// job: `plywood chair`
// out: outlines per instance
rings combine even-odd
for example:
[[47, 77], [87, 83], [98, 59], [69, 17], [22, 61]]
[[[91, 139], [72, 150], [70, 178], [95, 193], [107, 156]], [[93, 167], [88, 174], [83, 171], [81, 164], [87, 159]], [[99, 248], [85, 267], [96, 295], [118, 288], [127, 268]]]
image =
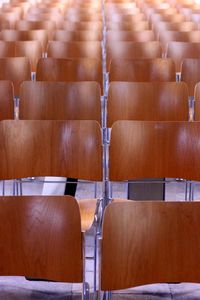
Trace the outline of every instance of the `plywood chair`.
[[100, 290], [105, 291], [110, 291], [119, 290], [146, 284], [172, 282], [200, 282], [200, 272], [198, 266], [200, 262], [200, 255], [199, 251], [200, 243], [199, 229], [200, 223], [200, 206], [199, 202], [194, 203], [180, 202], [152, 202], [122, 201], [117, 203], [113, 202], [106, 208], [103, 223], [101, 250], [101, 271]]
[[171, 58], [174, 60], [176, 67], [176, 72], [180, 72], [181, 70], [181, 64], [184, 59], [191, 58], [200, 58], [200, 43], [181, 42], [169, 42], [168, 45], [167, 49], [166, 56]]
[[142, 13], [135, 13], [133, 14], [128, 12], [127, 14], [115, 13], [113, 13], [109, 15], [107, 13], [106, 17], [106, 21], [111, 22], [134, 22], [143, 20], [147, 20], [144, 14]]
[[111, 41], [125, 41], [142, 42], [154, 41], [156, 40], [154, 32], [152, 30], [136, 31], [124, 31], [108, 30], [106, 36], [106, 38], [108, 43]]
[[84, 23], [84, 21], [88, 22], [93, 21], [102, 21], [102, 13], [81, 13], [73, 14], [66, 12], [65, 16], [64, 17], [65, 20], [68, 21], [76, 22], [79, 21], [77, 22], [83, 21]]
[[15, 46], [14, 42], [12, 42], [0, 41], [0, 56], [1, 58], [6, 57], [14, 57], [15, 55]]
[[40, 21], [53, 21], [56, 25], [56, 27], [60, 25], [64, 20], [64, 19], [63, 15], [59, 14], [51, 13], [43, 13], [39, 14], [32, 14], [26, 15], [26, 19], [24, 20], [37, 22]]
[[199, 180], [199, 156], [200, 146], [199, 142], [200, 128], [200, 122], [174, 122], [136, 121], [116, 121], [113, 126], [111, 133], [110, 152], [109, 177], [110, 181], [116, 181], [149, 178], [162, 178], [166, 177], [171, 178], [182, 178], [192, 180]]
[[84, 278], [84, 265], [83, 246], [81, 230], [81, 220], [79, 208], [77, 201], [73, 197], [67, 196], [53, 196], [49, 197], [41, 196], [13, 197], [0, 197], [1, 231], [0, 239], [1, 241], [1, 251], [2, 259], [0, 265], [0, 276], [23, 276], [63, 282], [83, 283], [83, 297], [89, 300], [89, 287]]
[[0, 80], [0, 120], [11, 119], [15, 118], [14, 117], [14, 90], [12, 82], [4, 80]]
[[67, 21], [62, 21], [58, 27], [58, 29], [60, 29], [72, 31], [88, 30], [97, 31], [102, 31], [102, 22], [98, 21], [88, 21], [90, 22], [82, 21], [77, 22]]
[[43, 50], [42, 51], [42, 46], [40, 42], [35, 40], [33, 42], [33, 40], [31, 41], [16, 41], [15, 44], [15, 56], [20, 57], [26, 57], [29, 59], [31, 67], [31, 71], [35, 73], [36, 69], [38, 61], [42, 56]]
[[28, 41], [35, 40], [40, 42], [42, 46], [43, 52], [45, 52], [48, 40], [48, 33], [47, 31], [43, 29], [31, 30], [5, 30], [5, 29], [1, 31], [0, 35], [0, 39], [4, 41]]
[[21, 20], [17, 22], [16, 21], [15, 28], [17, 30], [35, 30], [42, 29], [47, 31], [48, 33], [48, 37], [51, 38], [51, 35], [54, 30], [56, 30], [56, 26], [55, 22], [51, 21], [33, 21]]
[[184, 15], [180, 14], [176, 13], [178, 14], [153, 14], [151, 17], [151, 24], [156, 27], [156, 24], [161, 21], [170, 22], [182, 22], [186, 21], [186, 17]]
[[137, 31], [150, 30], [150, 25], [148, 21], [144, 21], [140, 20], [142, 21], [124, 22], [107, 22], [106, 24], [106, 28], [109, 30], [114, 30], [125, 31], [123, 30], [130, 31]]
[[102, 69], [101, 62], [96, 59], [83, 58], [79, 59], [65, 59], [47, 58], [43, 58], [38, 61], [36, 76], [36, 81], [64, 81], [68, 82], [77, 81], [95, 81], [99, 82], [102, 88]]
[[106, 49], [107, 57], [107, 70], [109, 70], [110, 66], [111, 60], [119, 58], [133, 59], [146, 58], [150, 59], [157, 58], [161, 58], [162, 54], [161, 46], [159, 42], [158, 41], [140, 42], [130, 42], [110, 41], [107, 45]]
[[194, 113], [195, 121], [199, 121], [200, 119], [200, 84], [199, 82], [195, 85], [194, 94], [194, 100], [195, 98], [194, 107]]
[[[77, 178], [88, 181], [102, 181], [102, 151], [101, 132], [99, 124], [95, 121], [57, 121], [17, 120], [13, 121], [7, 120], [0, 122], [0, 138], [2, 146], [0, 150], [0, 178], [5, 180], [12, 179], [17, 179], [31, 177], [40, 177], [49, 176]], [[87, 223], [84, 228], [92, 226], [94, 218], [94, 213], [92, 215], [91, 210], [95, 212], [97, 202], [94, 198], [90, 201], [86, 201], [86, 208], [82, 202], [82, 210], [87, 219]], [[89, 215], [87, 212], [89, 203]]]
[[163, 31], [179, 31], [184, 32], [193, 31], [198, 29], [197, 25], [193, 22], [185, 21], [187, 22], [168, 22], [160, 21], [162, 22], [158, 22], [156, 28], [154, 25], [153, 30], [159, 35], [163, 33]]
[[150, 81], [176, 81], [175, 74], [175, 65], [172, 59], [164, 59], [158, 58], [156, 59], [113, 59], [111, 63], [110, 72], [109, 77], [110, 81], [135, 81], [139, 82]]
[[10, 57], [8, 58], [0, 58], [0, 67], [1, 65], [0, 72], [0, 80], [8, 80], [12, 82], [14, 87], [14, 94], [17, 98], [19, 95], [19, 91], [21, 83], [26, 80], [31, 80], [31, 72], [30, 63], [27, 57]]
[[95, 82], [73, 82], [69, 83], [63, 82], [55, 82], [37, 81], [35, 82], [28, 81], [21, 83], [20, 100], [19, 118], [26, 120], [95, 120], [101, 123], [101, 93], [99, 84]]
[[113, 123], [118, 120], [161, 121], [187, 121], [189, 113], [188, 108], [188, 92], [186, 83], [168, 82], [111, 82], [109, 87], [107, 108], [108, 114], [108, 127], [112, 127]]
[[76, 42], [68, 42], [54, 41], [50, 41], [48, 45], [47, 52], [48, 57], [61, 58], [91, 58], [101, 60], [102, 58], [102, 53], [101, 42], [99, 41]]
[[53, 39], [55, 41], [70, 42], [79, 41], [100, 41], [103, 39], [101, 31], [87, 30], [74, 31], [64, 30], [56, 30], [53, 34], [52, 40]]
[[189, 31], [185, 32], [175, 31], [167, 31], [161, 32], [160, 36], [159, 34], [159, 39], [162, 45], [164, 54], [167, 50], [167, 47], [168, 43], [173, 41], [180, 42], [187, 42], [196, 43], [200, 43], [200, 31], [196, 30], [197, 31]]
[[188, 88], [189, 92], [189, 96], [194, 96], [195, 85], [200, 81], [200, 58], [187, 58], [189, 59], [184, 59], [181, 66], [181, 81], [183, 81], [187, 83]]

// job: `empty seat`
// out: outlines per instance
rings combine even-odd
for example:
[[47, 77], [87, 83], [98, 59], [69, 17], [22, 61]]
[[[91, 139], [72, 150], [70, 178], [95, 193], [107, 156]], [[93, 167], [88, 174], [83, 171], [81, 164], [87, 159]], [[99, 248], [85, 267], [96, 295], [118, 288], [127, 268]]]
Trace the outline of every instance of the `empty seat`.
[[138, 82], [140, 83], [132, 82], [111, 82], [109, 87], [108, 96], [108, 105], [107, 109], [108, 113], [108, 127], [112, 127], [113, 123], [118, 120], [131, 120], [164, 121], [188, 121], [188, 92], [186, 83], [168, 82]]
[[162, 56], [162, 52], [160, 43], [158, 41], [140, 42], [128, 42], [110, 41], [107, 45], [106, 52], [107, 50], [107, 70], [111, 69], [110, 68], [110, 64], [111, 60], [118, 58], [134, 59], [139, 58], [147, 58], [151, 59], [155, 58], [159, 58]]
[[128, 41], [141, 42], [145, 42], [152, 41], [156, 40], [154, 33], [152, 30], [136, 31], [124, 31], [108, 30], [106, 36], [106, 38], [108, 43], [111, 41]]
[[68, 21], [64, 20], [66, 21], [60, 22], [60, 26], [59, 24], [58, 29], [68, 30], [70, 31], [83, 30], [87, 30], [102, 31], [102, 22], [98, 21], [80, 21], [78, 22]]
[[84, 276], [84, 262], [80, 212], [78, 203], [73, 197], [67, 196], [54, 196], [48, 197], [44, 196], [10, 197], [0, 197], [0, 215], [2, 221], [0, 227], [1, 252], [2, 258], [0, 265], [0, 276], [26, 276], [34, 278], [42, 278], [55, 281], [64, 282], [84, 283], [83, 287], [86, 300], [89, 299], [88, 284], [85, 283]]
[[48, 43], [47, 53], [48, 57], [61, 58], [90, 58], [97, 59], [101, 60], [102, 56], [102, 53], [101, 42], [97, 41], [81, 42], [66, 42], [56, 41], [52, 41]]
[[169, 42], [168, 44], [167, 51], [166, 55], [174, 60], [176, 67], [176, 72], [180, 72], [181, 70], [181, 64], [184, 59], [189, 58], [200, 58], [200, 43], [181, 42]]
[[14, 90], [13, 85], [11, 81], [0, 80], [0, 120], [11, 119], [15, 118], [14, 117]]
[[1, 65], [0, 72], [0, 80], [8, 80], [12, 82], [14, 87], [14, 94], [15, 96], [19, 96], [20, 85], [23, 81], [27, 80], [31, 80], [31, 72], [30, 63], [27, 57], [10, 57], [8, 58], [0, 58], [0, 67]]
[[35, 30], [2, 30], [0, 34], [0, 40], [9, 41], [28, 41], [35, 40], [40, 42], [42, 46], [43, 50], [43, 52], [45, 51], [48, 40], [48, 34], [46, 30], [42, 29], [39, 29]]
[[95, 120], [101, 123], [101, 103], [100, 99], [101, 93], [99, 84], [95, 82], [72, 82], [74, 83], [37, 81], [36, 82], [26, 81], [21, 85], [20, 98], [19, 118], [26, 120]]
[[68, 82], [75, 81], [95, 81], [99, 82], [102, 88], [102, 69], [101, 62], [95, 59], [84, 58], [80, 59], [65, 59], [47, 58], [43, 58], [38, 61], [36, 76], [36, 80], [41, 81], [70, 81]]
[[200, 272], [197, 266], [200, 262], [200, 256], [199, 252], [200, 242], [199, 232], [200, 220], [200, 203], [166, 202], [157, 202], [123, 201], [116, 203], [115, 201], [106, 208], [103, 223], [101, 247], [102, 251], [101, 255], [100, 288], [103, 291], [110, 291], [119, 290], [141, 285], [156, 283], [164, 283], [168, 282], [172, 283], [183, 282], [200, 282]]
[[132, 31], [137, 31], [150, 30], [150, 26], [148, 21], [144, 21], [140, 20], [142, 21], [136, 21], [130, 22], [132, 21], [122, 22], [107, 22], [106, 24], [106, 28], [109, 30], [118, 30], [125, 31], [123, 30]]
[[101, 41], [102, 39], [102, 35], [101, 31], [87, 30], [74, 31], [64, 30], [58, 30], [54, 32], [53, 35], [52, 39], [56, 41], [68, 42], [77, 41]]
[[172, 59], [163, 59], [159, 58], [157, 59], [113, 59], [111, 63], [110, 72], [109, 77], [110, 81], [136, 81], [140, 82], [147, 81], [175, 81], [175, 65]]
[[200, 58], [187, 58], [189, 59], [184, 59], [181, 66], [181, 81], [182, 81], [186, 82], [188, 87], [189, 93], [190, 96], [194, 96], [194, 92], [195, 86], [200, 80]]

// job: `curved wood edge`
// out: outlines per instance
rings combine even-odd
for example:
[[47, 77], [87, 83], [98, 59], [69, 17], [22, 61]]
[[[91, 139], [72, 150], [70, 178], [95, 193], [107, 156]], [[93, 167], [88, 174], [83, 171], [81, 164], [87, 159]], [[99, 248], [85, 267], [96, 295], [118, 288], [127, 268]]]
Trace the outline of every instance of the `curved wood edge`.
[[84, 199], [78, 201], [80, 211], [81, 219], [81, 228], [82, 232], [85, 232], [90, 229], [93, 223], [96, 209], [97, 203], [97, 199]]

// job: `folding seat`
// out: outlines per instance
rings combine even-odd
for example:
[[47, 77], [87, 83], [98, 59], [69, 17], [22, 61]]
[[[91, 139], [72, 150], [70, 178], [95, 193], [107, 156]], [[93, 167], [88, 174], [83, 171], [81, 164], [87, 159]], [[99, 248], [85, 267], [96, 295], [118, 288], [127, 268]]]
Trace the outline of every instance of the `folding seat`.
[[31, 30], [5, 30], [5, 29], [0, 32], [0, 40], [9, 41], [28, 41], [35, 40], [40, 42], [42, 47], [43, 51], [44, 52], [46, 48], [48, 40], [48, 33], [47, 31], [43, 29]]
[[[106, 208], [103, 221], [102, 238], [100, 241], [101, 253], [99, 293], [109, 291], [109, 296], [115, 298], [115, 291], [143, 285], [157, 283], [200, 282], [200, 272], [198, 266], [200, 262], [200, 256], [199, 252], [200, 242], [199, 232], [200, 220], [200, 206], [199, 202], [192, 203], [184, 202], [152, 202], [124, 201], [122, 200], [118, 202], [114, 201]], [[165, 297], [154, 292], [155, 297]], [[147, 299], [150, 293], [146, 294]], [[171, 297], [171, 291], [168, 296]], [[140, 296], [145, 298], [144, 294]]]
[[48, 57], [50, 58], [44, 58], [40, 59], [37, 66], [36, 75], [36, 81], [64, 81], [68, 82], [77, 81], [96, 81], [100, 84], [102, 89], [102, 67], [101, 62], [96, 59], [83, 58], [77, 59], [58, 59]]
[[189, 31], [185, 32], [175, 31], [162, 31], [159, 36], [159, 40], [161, 43], [163, 48], [163, 52], [166, 52], [168, 43], [173, 41], [180, 42], [181, 42], [200, 43], [200, 31], [196, 30], [197, 31]]
[[181, 42], [169, 42], [166, 54], [166, 56], [173, 59], [175, 63], [176, 67], [176, 72], [180, 72], [181, 70], [181, 64], [184, 59], [191, 58], [200, 58], [200, 43]]
[[109, 76], [110, 81], [135, 81], [139, 82], [150, 81], [176, 81], [175, 72], [175, 65], [172, 59], [164, 59], [158, 58], [156, 59], [113, 59], [111, 63], [110, 71]]
[[19, 119], [30, 120], [95, 120], [101, 124], [101, 93], [99, 84], [95, 82], [58, 82], [36, 81], [37, 82], [30, 81], [22, 82], [20, 94]]
[[110, 129], [114, 122], [119, 120], [158, 121], [187, 121], [189, 113], [188, 106], [188, 92], [186, 83], [172, 82], [111, 82], [109, 88], [108, 94], [107, 113], [108, 118], [107, 125]]
[[12, 30], [14, 27], [16, 22], [21, 19], [21, 17], [19, 13], [14, 11], [15, 12], [0, 12], [0, 20], [1, 22], [5, 22], [5, 21], [9, 23], [9, 26]]
[[74, 31], [64, 30], [57, 30], [53, 33], [52, 40], [65, 42], [82, 41], [102, 41], [103, 37], [102, 38], [102, 33], [101, 31], [87, 30]]
[[64, 18], [66, 21], [75, 22], [81, 22], [81, 21], [85, 22], [98, 21], [102, 21], [102, 15], [101, 13], [91, 14], [87, 14], [71, 15], [70, 13], [68, 14], [66, 13], [64, 17]]
[[31, 72], [30, 63], [27, 57], [9, 57], [7, 58], [0, 58], [0, 67], [1, 65], [0, 72], [0, 80], [8, 80], [12, 82], [14, 87], [14, 93], [15, 97], [19, 97], [19, 91], [21, 83], [26, 80], [31, 80]]
[[187, 22], [189, 21], [183, 22], [165, 22], [161, 21], [156, 24], [156, 26], [153, 26], [153, 30], [159, 35], [163, 33], [163, 31], [191, 31], [196, 30], [198, 29], [197, 25], [193, 22]]
[[143, 13], [139, 13], [137, 14], [128, 14], [124, 15], [118, 14], [113, 14], [112, 17], [107, 18], [107, 21], [105, 22], [134, 22], [147, 21], [146, 17]]
[[194, 100], [195, 98], [194, 107], [194, 113], [195, 121], [199, 121], [200, 119], [200, 86], [199, 82], [198, 82], [195, 87], [194, 92]]
[[15, 29], [20, 30], [36, 30], [40, 29], [47, 30], [49, 32], [50, 32], [56, 29], [56, 24], [52, 21], [33, 21], [21, 20], [15, 23]]
[[0, 265], [0, 276], [24, 276], [34, 278], [41, 278], [61, 282], [83, 283], [83, 299], [89, 299], [89, 285], [85, 280], [84, 271], [85, 273], [83, 243], [81, 228], [81, 219], [79, 206], [77, 202], [73, 197], [67, 196], [53, 196], [49, 197], [45, 196], [9, 196], [0, 198], [0, 213], [2, 221], [0, 227], [1, 252], [2, 258]]
[[106, 25], [106, 29], [114, 31], [112, 30], [127, 31], [137, 31], [150, 30], [150, 26], [148, 21], [144, 21], [140, 20], [142, 21], [138, 21], [120, 22], [107, 22]]
[[68, 21], [64, 21], [59, 23], [61, 24], [58, 26], [58, 29], [61, 29], [70, 31], [91, 30], [98, 31], [102, 31], [102, 22], [98, 21], [92, 21], [88, 22], [84, 21], [76, 22]]
[[6, 57], [14, 57], [15, 55], [15, 44], [14, 42], [10, 42], [0, 41], [0, 56], [1, 58]]
[[60, 7], [53, 6], [55, 7], [49, 6], [51, 7], [46, 6], [40, 7], [42, 6], [33, 6], [31, 7], [30, 7], [27, 13], [29, 16], [29, 14], [32, 15], [44, 14], [48, 13], [52, 14], [56, 13], [54, 14], [62, 14], [62, 12], [60, 8]]
[[[39, 177], [50, 176], [78, 178], [88, 182], [95, 182], [102, 181], [102, 146], [100, 125], [95, 121], [90, 121], [86, 120], [82, 121], [59, 121], [53, 120], [49, 121], [27, 120], [6, 120], [0, 122], [0, 138], [2, 147], [0, 149], [0, 178], [3, 180], [27, 178], [28, 177]], [[97, 204], [97, 199], [92, 199], [91, 201], [87, 200], [85, 210], [87, 207], [94, 212]], [[89, 213], [91, 219], [87, 221], [88, 227], [92, 225], [94, 218], [94, 214]], [[82, 209], [84, 209], [84, 203], [82, 203]], [[85, 217], [87, 217], [86, 210]]]
[[48, 45], [47, 52], [48, 57], [61, 58], [66, 58], [64, 59], [71, 58], [91, 58], [101, 60], [102, 58], [102, 50], [101, 43], [100, 41], [96, 41], [76, 42], [68, 42], [54, 41], [50, 41]]
[[40, 42], [35, 40], [33, 42], [33, 40], [31, 41], [16, 41], [15, 44], [15, 56], [20, 57], [26, 57], [29, 59], [31, 66], [31, 71], [34, 72], [36, 71], [36, 68], [38, 61], [42, 56], [43, 51], [42, 50], [42, 46]]
[[157, 58], [161, 58], [162, 56], [162, 52], [160, 43], [158, 41], [140, 42], [126, 42], [112, 41], [107, 44], [106, 50], [107, 56], [106, 55], [107, 63], [107, 70], [109, 70], [111, 60], [119, 58], [133, 59], [142, 58], [146, 58], [150, 59]]
[[156, 26], [157, 23], [161, 21], [170, 22], [182, 22], [186, 21], [186, 17], [184, 15], [180, 14], [153, 14], [150, 19], [152, 25], [155, 26]]
[[126, 41], [143, 42], [154, 41], [156, 40], [154, 32], [152, 30], [136, 31], [125, 31], [108, 30], [106, 34], [106, 39], [108, 44], [111, 41]]
[[60, 25], [64, 20], [64, 19], [63, 15], [59, 14], [48, 13], [45, 13], [41, 14], [36, 14], [38, 15], [33, 14], [29, 14], [29, 16], [27, 13], [25, 20], [30, 21], [36, 22], [41, 21], [39, 22], [44, 21], [53, 21], [56, 25], [56, 27]]
[[4, 80], [0, 80], [0, 120], [11, 119], [15, 118], [14, 117], [14, 90], [12, 82]]

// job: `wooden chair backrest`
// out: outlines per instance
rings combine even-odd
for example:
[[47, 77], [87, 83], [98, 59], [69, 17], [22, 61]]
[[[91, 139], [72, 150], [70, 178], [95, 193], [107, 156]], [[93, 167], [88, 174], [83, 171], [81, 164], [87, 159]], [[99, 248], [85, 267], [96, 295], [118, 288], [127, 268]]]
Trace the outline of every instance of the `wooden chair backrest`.
[[106, 21], [111, 22], [135, 22], [139, 21], [146, 20], [146, 16], [142, 13], [138, 13], [140, 12], [136, 13], [133, 14], [131, 13], [124, 14], [116, 13], [112, 13], [108, 15], [107, 13], [106, 17]]
[[124, 201], [123, 202], [113, 203], [107, 206], [103, 221], [101, 264], [101, 290], [119, 290], [135, 286], [155, 283], [200, 282], [200, 271], [198, 267], [200, 260], [200, 251], [199, 253], [200, 241], [199, 229], [200, 223], [200, 202], [191, 203], [187, 202]]
[[150, 30], [150, 26], [148, 21], [140, 20], [138, 21], [134, 21], [118, 22], [114, 22], [108, 21], [106, 25], [107, 29], [110, 30], [120, 30], [133, 31], [137, 31]]
[[84, 179], [88, 180], [101, 181], [102, 173], [102, 164], [101, 133], [99, 124], [95, 121], [25, 121], [21, 120], [11, 121], [0, 121], [0, 138], [1, 142], [0, 153], [0, 178], [5, 179], [23, 178], [27, 177], [48, 176], [67, 177]]
[[83, 282], [83, 265], [82, 246], [81, 225], [80, 214], [78, 204], [74, 198], [70, 196], [11, 196], [0, 197], [0, 215], [2, 221], [0, 227], [0, 241], [2, 259], [0, 263], [0, 276], [25, 276], [65, 282]]
[[186, 83], [168, 82], [138, 82], [140, 83], [132, 82], [111, 82], [109, 87], [108, 98], [108, 127], [112, 127], [113, 123], [118, 120], [161, 121], [187, 121], [189, 113], [188, 108], [188, 92]]
[[1, 147], [0, 151], [1, 157], [1, 163], [0, 178], [5, 179], [44, 176], [56, 176], [76, 178], [91, 180], [101, 180], [102, 174], [101, 132], [99, 124], [95, 121], [18, 121], [9, 121], [0, 121], [0, 133]]
[[102, 32], [100, 31], [84, 30], [76, 31], [62, 30], [58, 30], [54, 32], [53, 36], [53, 40], [58, 41], [66, 42], [81, 41], [101, 41], [102, 39]]
[[52, 31], [56, 29], [56, 24], [52, 21], [33, 21], [21, 20], [17, 22], [16, 23], [15, 28], [18, 30], [36, 30], [41, 29], [49, 31]]
[[25, 57], [9, 57], [7, 58], [0, 58], [0, 64], [1, 68], [0, 69], [0, 80], [8, 80], [12, 82], [14, 87], [14, 94], [15, 96], [19, 96], [19, 92], [21, 83], [26, 80], [31, 80], [31, 69], [29, 60]]
[[21, 85], [20, 97], [19, 118], [26, 120], [95, 120], [101, 123], [101, 92], [99, 84], [95, 82], [78, 82], [68, 83], [64, 82], [28, 81]]
[[188, 88], [189, 92], [189, 96], [194, 96], [195, 85], [200, 81], [200, 58], [187, 58], [189, 59], [185, 59], [182, 61], [181, 70], [181, 80], [187, 83]]
[[109, 77], [110, 81], [134, 81], [138, 82], [151, 81], [176, 81], [175, 74], [175, 65], [172, 59], [164, 59], [158, 58], [156, 59], [113, 59], [111, 63]]
[[89, 21], [91, 22], [83, 21], [76, 22], [68, 21], [62, 21], [64, 22], [60, 23], [59, 29], [74, 31], [87, 30], [98, 31], [102, 31], [102, 22], [98, 21]]
[[64, 17], [64, 20], [74, 22], [85, 22], [98, 21], [102, 21], [102, 13], [89, 14], [81, 13], [76, 15], [74, 14], [71, 15], [70, 13], [66, 13]]
[[107, 52], [107, 68], [108, 70], [112, 59], [123, 58], [130, 59], [149, 58], [147, 59], [161, 58], [162, 56], [162, 52], [161, 45], [158, 41], [140, 42], [130, 42], [110, 41], [107, 45], [106, 54]]
[[189, 58], [200, 58], [200, 41], [199, 43], [181, 42], [169, 42], [168, 45], [166, 55], [167, 53], [167, 57], [171, 58], [174, 60], [176, 67], [176, 71], [179, 72], [181, 71], [181, 65], [183, 60]]
[[14, 117], [14, 89], [13, 85], [11, 81], [7, 81], [1, 80], [0, 83], [0, 120], [11, 119], [15, 118]]
[[198, 29], [197, 25], [193, 22], [186, 21], [184, 22], [170, 22], [160, 21], [162, 22], [158, 22], [156, 27], [152, 29], [154, 29], [159, 35], [162, 35], [163, 31], [181, 31], [185, 32], [196, 30]]
[[196, 30], [197, 31], [189, 31], [185, 32], [181, 31], [167, 31], [161, 32], [159, 39], [163, 47], [164, 51], [165, 52], [166, 52], [168, 43], [173, 41], [178, 42], [185, 42], [196, 43], [200, 43], [200, 31]]
[[68, 82], [77, 81], [97, 81], [102, 86], [102, 67], [101, 62], [96, 59], [83, 58], [77, 59], [68, 59], [44, 58], [39, 60], [37, 67], [36, 76], [36, 80], [41, 81], [64, 81]]
[[101, 60], [102, 58], [102, 53], [101, 42], [99, 41], [89, 41], [85, 42], [78, 41], [70, 42], [54, 41], [50, 41], [48, 45], [47, 52], [48, 57], [61, 58], [91, 58]]
[[31, 30], [8, 30], [5, 29], [0, 32], [0, 39], [6, 41], [28, 41], [35, 40], [40, 42], [42, 46], [43, 51], [43, 53], [46, 48], [46, 47], [48, 40], [48, 35], [47, 31], [43, 29]]
[[194, 105], [194, 115], [195, 121], [200, 121], [200, 83], [198, 82], [195, 87], [194, 92], [194, 96], [195, 100]]
[[200, 136], [200, 122], [173, 122], [137, 121], [118, 121], [114, 123], [111, 132], [110, 157], [109, 171], [110, 169], [109, 179], [112, 181], [126, 180], [148, 178], [161, 178], [165, 177], [174, 178], [182, 178], [194, 180], [200, 180], [200, 174], [199, 170], [200, 166], [199, 158], [200, 148], [199, 140]]
[[154, 41], [155, 39], [155, 35], [153, 31], [152, 30], [136, 31], [124, 31], [108, 30], [106, 36], [107, 41], [126, 41], [143, 42]]

